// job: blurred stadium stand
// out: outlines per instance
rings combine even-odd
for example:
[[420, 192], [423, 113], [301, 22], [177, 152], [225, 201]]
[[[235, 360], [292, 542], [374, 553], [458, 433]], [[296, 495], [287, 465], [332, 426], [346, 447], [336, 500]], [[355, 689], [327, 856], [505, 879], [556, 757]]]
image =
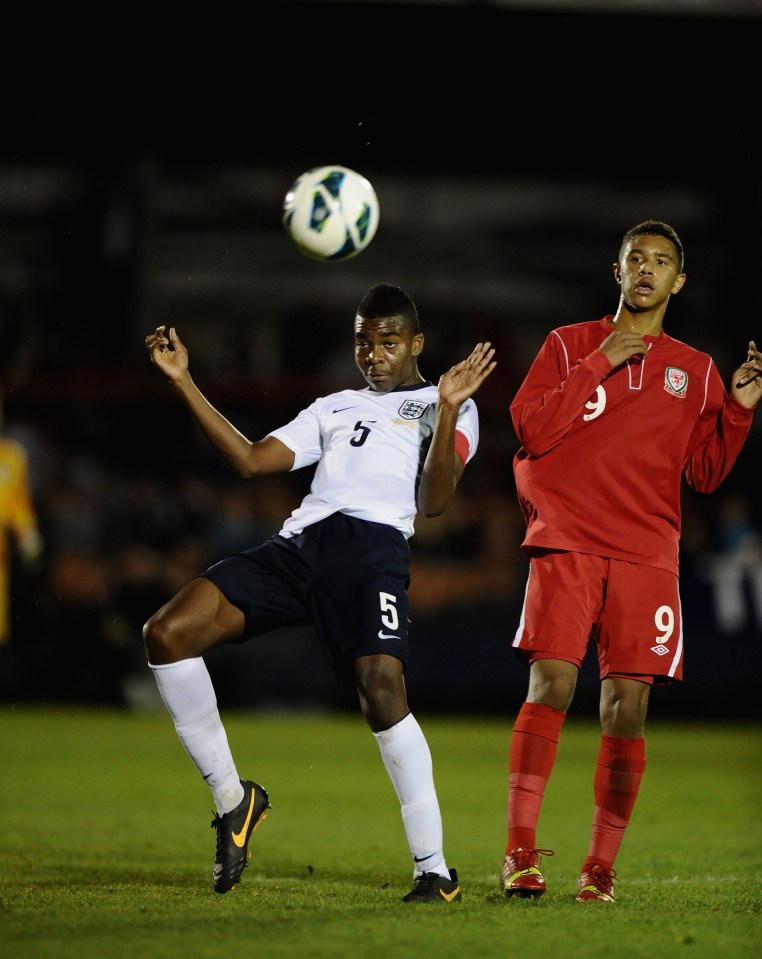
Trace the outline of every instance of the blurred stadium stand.
[[[416, 299], [428, 337], [422, 369], [432, 380], [479, 339], [490, 338], [498, 348], [499, 368], [477, 397], [482, 419], [482, 443], [450, 511], [438, 521], [420, 521], [412, 542], [414, 636], [408, 682], [413, 703], [440, 710], [515, 711], [526, 682], [507, 645], [517, 623], [526, 569], [518, 548], [522, 530], [510, 474], [515, 442], [506, 412], [509, 400], [548, 328], [609, 313], [618, 295], [609, 271], [623, 230], [651, 215], [673, 222], [686, 244], [688, 285], [670, 306], [668, 332], [711, 353], [726, 376], [742, 360], [749, 337], [762, 338], [751, 286], [757, 270], [762, 178], [755, 125], [740, 84], [719, 109], [677, 69], [639, 65], [635, 90], [625, 89], [614, 112], [583, 85], [567, 98], [531, 92], [537, 75], [521, 88], [485, 86], [478, 71], [467, 70], [459, 100], [441, 104], [451, 72], [433, 100], [411, 96], [407, 111], [369, 96], [370, 107], [326, 112], [299, 104], [289, 113], [285, 91], [267, 107], [229, 102], [189, 123], [190, 104], [156, 94], [133, 112], [86, 110], [35, 99], [0, 143], [0, 378], [7, 430], [29, 449], [36, 500], [47, 544], [43, 569], [32, 579], [16, 569], [14, 642], [0, 651], [1, 698], [156, 705], [139, 635], [143, 620], [187, 579], [231, 548], [256, 542], [275, 531], [310, 482], [308, 472], [245, 485], [234, 478], [205, 444], [147, 359], [143, 337], [158, 324], [175, 325], [190, 351], [194, 377], [211, 399], [253, 437], [283, 423], [321, 392], [357, 383], [349, 332], [356, 305], [367, 286], [382, 279], [403, 285]], [[686, 682], [679, 690], [655, 691], [652, 712], [759, 717], [762, 563], [758, 477], [762, 424], [759, 414], [749, 442], [725, 487], [709, 498], [686, 492], [682, 583], [686, 636]], [[446, 13], [453, 35], [487, 12], [509, 29], [545, 29], [559, 6], [581, 13], [586, 28], [604, 5], [611, 23], [642, 12], [662, 24], [666, 6], [688, 37], [758, 26], [760, 3], [540, 2], [378, 4], [265, 3], [284, 30], [289, 10], [358, 17], [358, 6], [382, 12], [391, 34], [404, 6], [440, 26]], [[372, 179], [381, 203], [381, 228], [368, 251], [343, 264], [316, 264], [295, 251], [280, 224], [281, 201], [289, 185], [303, 170], [328, 161], [354, 166]], [[297, 630], [211, 656], [221, 701], [249, 708], [355, 708], [354, 695], [338, 688], [311, 633]], [[594, 711], [598, 677], [586, 662], [576, 709]], [[715, 98], [725, 89], [710, 65], [703, 67]], [[373, 71], [389, 72], [395, 57], [389, 51]]]
[[408, 7], [441, 7], [471, 9], [478, 7], [492, 8], [498, 11], [517, 13], [574, 13], [635, 16], [650, 15], [687, 18], [698, 17], [724, 18], [743, 17], [757, 18], [762, 16], [758, 0], [661, 0], [475, 0], [401, 0], [337, 0], [337, 3], [368, 4], [396, 4]]

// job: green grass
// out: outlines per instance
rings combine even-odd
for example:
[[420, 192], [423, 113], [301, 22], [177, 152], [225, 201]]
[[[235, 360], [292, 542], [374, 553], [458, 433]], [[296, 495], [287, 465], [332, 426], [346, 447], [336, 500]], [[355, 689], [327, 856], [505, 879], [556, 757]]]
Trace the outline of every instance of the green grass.
[[397, 801], [374, 741], [360, 716], [238, 713], [224, 717], [241, 773], [265, 784], [274, 806], [252, 841], [253, 857], [240, 885], [226, 897], [213, 894], [210, 881], [214, 846], [211, 796], [176, 737], [166, 713], [0, 706], [0, 954], [5, 959], [66, 959], [83, 956], [208, 959], [367, 957], [371, 959], [518, 957], [530, 959], [614, 959], [630, 957], [739, 959], [759, 955], [762, 864], [759, 725], [649, 724], [648, 767], [630, 827], [617, 860], [616, 905], [575, 904], [576, 876], [587, 848], [592, 810], [592, 774], [600, 733], [593, 723], [568, 717], [540, 823], [538, 843], [557, 852], [543, 863], [549, 891], [540, 901], [506, 900], [498, 889], [498, 873], [505, 841], [506, 767], [511, 715], [504, 720], [418, 716], [431, 745], [444, 820], [447, 863], [459, 869], [464, 900], [448, 907], [402, 905], [399, 900], [411, 887], [412, 871]]

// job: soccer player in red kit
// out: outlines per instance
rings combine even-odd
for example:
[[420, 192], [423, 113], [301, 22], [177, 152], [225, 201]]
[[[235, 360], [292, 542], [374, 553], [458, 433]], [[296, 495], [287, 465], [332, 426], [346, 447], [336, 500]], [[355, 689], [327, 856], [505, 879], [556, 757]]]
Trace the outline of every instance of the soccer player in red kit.
[[762, 396], [762, 353], [750, 341], [746, 360], [733, 374], [728, 391], [711, 357], [669, 336], [662, 328], [668, 303], [685, 285], [683, 245], [674, 229], [662, 221], [648, 220], [625, 232], [613, 271], [621, 292], [617, 312], [598, 320], [559, 327], [549, 333], [509, 409], [520, 446], [513, 462], [516, 488], [527, 529], [522, 548], [530, 562], [523, 610], [512, 648], [529, 668], [528, 694], [517, 715], [510, 742], [506, 849], [500, 884], [506, 896], [536, 897], [546, 890], [539, 862], [554, 851], [537, 848], [536, 831], [545, 789], [556, 759], [560, 735], [590, 638], [595, 639], [599, 664], [601, 739], [594, 776], [594, 809], [590, 844], [578, 878], [577, 901], [613, 902], [614, 863], [635, 803], [646, 762], [644, 728], [651, 685], [682, 681], [683, 639], [678, 577], [682, 475], [697, 492], [712, 493], [727, 476], [750, 430], [753, 411]]

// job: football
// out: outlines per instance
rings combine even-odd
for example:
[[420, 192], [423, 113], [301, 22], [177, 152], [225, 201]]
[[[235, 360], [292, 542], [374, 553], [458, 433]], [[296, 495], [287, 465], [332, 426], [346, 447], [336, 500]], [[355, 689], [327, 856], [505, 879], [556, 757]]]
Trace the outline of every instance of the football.
[[320, 261], [342, 261], [357, 255], [369, 245], [376, 233], [379, 222], [379, 205], [375, 191], [369, 180], [357, 172], [344, 166], [335, 165], [313, 168], [298, 177], [287, 192], [283, 204], [283, 225], [298, 249], [307, 256]]

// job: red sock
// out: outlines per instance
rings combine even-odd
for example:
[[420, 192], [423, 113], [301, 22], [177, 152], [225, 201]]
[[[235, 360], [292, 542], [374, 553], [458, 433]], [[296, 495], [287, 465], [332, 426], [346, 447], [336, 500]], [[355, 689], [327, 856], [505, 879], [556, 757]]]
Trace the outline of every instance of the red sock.
[[595, 864], [611, 870], [622, 841], [636, 800], [646, 763], [645, 750], [645, 739], [623, 739], [602, 735], [594, 781], [595, 808], [590, 845], [583, 869]]
[[566, 713], [541, 704], [524, 702], [518, 714], [513, 728], [509, 753], [508, 826], [508, 839], [506, 854], [517, 848], [536, 848], [536, 829], [545, 789], [556, 758], [561, 729]]

